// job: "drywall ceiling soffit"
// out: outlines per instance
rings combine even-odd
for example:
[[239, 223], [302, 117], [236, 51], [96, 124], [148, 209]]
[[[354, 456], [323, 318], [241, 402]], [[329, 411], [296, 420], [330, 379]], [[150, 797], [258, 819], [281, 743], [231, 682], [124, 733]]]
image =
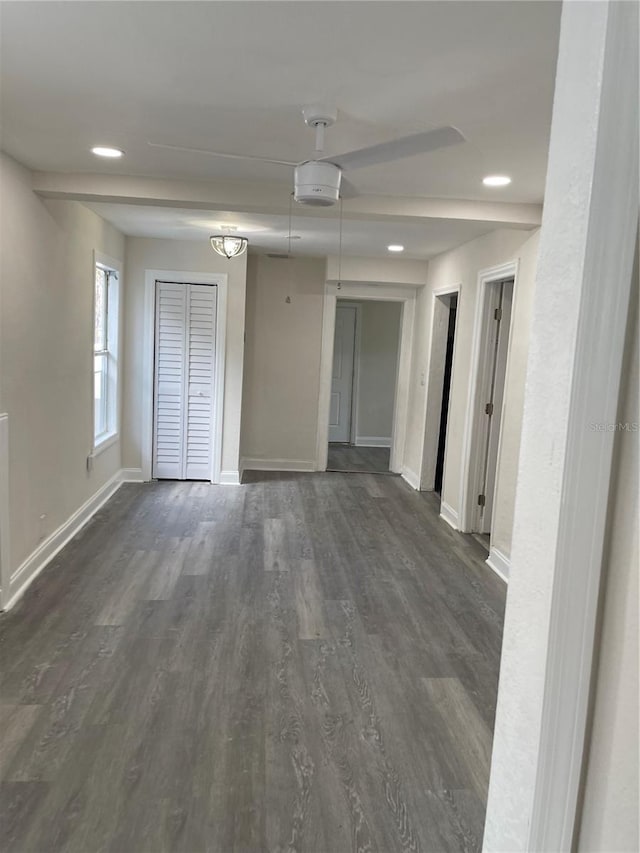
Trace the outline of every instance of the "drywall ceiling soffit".
[[[251, 251], [288, 252], [289, 193], [280, 186], [175, 182], [93, 175], [66, 175], [38, 173], [32, 177], [34, 190], [45, 197], [81, 201], [124, 233], [131, 236], [195, 240], [206, 240], [209, 234], [229, 228], [249, 239]], [[541, 206], [445, 199], [406, 199], [364, 196], [345, 202], [343, 212], [343, 254], [354, 256], [365, 255], [386, 257], [389, 243], [400, 243], [405, 246], [404, 258], [426, 259], [499, 228], [533, 228], [540, 222]], [[339, 236], [339, 211], [337, 207], [326, 210], [295, 205], [292, 209], [292, 226], [296, 239], [292, 244], [293, 253], [305, 255], [327, 255], [337, 252]]]
[[[190, 208], [208, 210], [233, 210], [260, 213], [288, 213], [290, 194], [287, 186], [238, 183], [210, 183], [160, 180], [117, 176], [47, 173], [33, 174], [32, 183], [33, 190], [44, 197], [74, 199], [80, 201]], [[498, 226], [536, 227], [541, 221], [542, 205], [458, 199], [419, 198], [366, 195], [347, 200], [343, 203], [343, 217], [364, 219], [393, 218], [401, 220], [443, 219], [490, 222]], [[323, 209], [294, 205], [295, 216], [336, 219], [337, 207]]]

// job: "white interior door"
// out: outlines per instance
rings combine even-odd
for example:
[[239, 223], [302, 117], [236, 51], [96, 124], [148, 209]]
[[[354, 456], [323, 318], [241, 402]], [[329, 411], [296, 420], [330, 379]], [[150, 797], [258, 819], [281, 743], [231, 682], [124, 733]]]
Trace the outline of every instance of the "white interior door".
[[339, 442], [346, 443], [350, 442], [355, 342], [356, 308], [351, 306], [342, 306], [338, 303], [336, 314], [330, 407], [329, 430], [329, 442]]
[[483, 492], [485, 500], [481, 516], [481, 532], [490, 534], [492, 522], [500, 431], [504, 396], [513, 292], [513, 280], [501, 283], [497, 292], [497, 308], [499, 312], [499, 320], [495, 325], [495, 335], [493, 355], [493, 364], [489, 400], [489, 426], [486, 450]]
[[212, 455], [216, 310], [216, 290], [214, 286], [167, 282], [156, 282], [156, 322], [153, 478], [210, 480], [212, 475]]

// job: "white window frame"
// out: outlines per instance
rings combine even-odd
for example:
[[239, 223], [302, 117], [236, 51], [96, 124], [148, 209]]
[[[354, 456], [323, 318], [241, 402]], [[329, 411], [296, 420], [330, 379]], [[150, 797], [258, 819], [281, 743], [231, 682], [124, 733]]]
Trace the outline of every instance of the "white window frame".
[[106, 428], [100, 435], [96, 435], [95, 412], [95, 330], [92, 334], [91, 385], [91, 402], [92, 444], [94, 456], [105, 450], [119, 440], [120, 422], [120, 362], [119, 343], [121, 263], [94, 250], [92, 273], [93, 292], [92, 307], [92, 322], [95, 323], [95, 282], [96, 268], [100, 268], [108, 272], [107, 287], [106, 328], [105, 352], [107, 363], [107, 371], [105, 384], [106, 398]]

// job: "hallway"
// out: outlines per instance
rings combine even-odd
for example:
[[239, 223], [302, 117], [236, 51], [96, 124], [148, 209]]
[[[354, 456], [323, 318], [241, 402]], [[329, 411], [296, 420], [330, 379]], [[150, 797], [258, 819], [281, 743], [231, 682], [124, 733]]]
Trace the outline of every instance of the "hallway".
[[121, 853], [292, 850], [322, 853], [479, 850], [481, 846], [499, 665], [505, 587], [483, 563], [482, 546], [440, 521], [434, 496], [413, 492], [400, 478], [365, 475], [256, 473], [240, 488], [181, 482], [125, 485], [39, 577], [16, 608], [0, 619], [2, 728], [6, 738], [1, 755], [2, 824], [5, 851], [117, 851]]
[[342, 445], [330, 443], [328, 451], [327, 471], [336, 472], [354, 472], [384, 474], [389, 474], [390, 449], [382, 447], [361, 447], [349, 445]]

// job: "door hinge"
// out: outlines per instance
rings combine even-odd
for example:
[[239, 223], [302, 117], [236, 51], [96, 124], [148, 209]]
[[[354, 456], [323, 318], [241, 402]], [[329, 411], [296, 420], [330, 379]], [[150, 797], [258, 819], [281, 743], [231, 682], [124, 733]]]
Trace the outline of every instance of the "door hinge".
[[488, 402], [485, 406], [485, 414], [492, 416], [494, 408], [494, 406], [492, 402]]
[[484, 494], [479, 494], [477, 500], [478, 506], [483, 507], [485, 506], [486, 499]]
[[502, 308], [496, 308], [494, 312], [494, 319], [498, 321], [502, 320]]

